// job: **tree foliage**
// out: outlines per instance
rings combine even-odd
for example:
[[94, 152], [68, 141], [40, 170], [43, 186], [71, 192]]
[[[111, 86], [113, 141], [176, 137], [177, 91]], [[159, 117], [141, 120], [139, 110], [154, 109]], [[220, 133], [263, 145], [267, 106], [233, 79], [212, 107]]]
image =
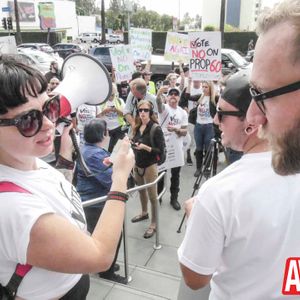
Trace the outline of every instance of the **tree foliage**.
[[95, 2], [94, 0], [75, 0], [76, 6], [76, 11], [77, 15], [81, 15], [88, 16], [92, 15], [96, 13], [96, 9]]

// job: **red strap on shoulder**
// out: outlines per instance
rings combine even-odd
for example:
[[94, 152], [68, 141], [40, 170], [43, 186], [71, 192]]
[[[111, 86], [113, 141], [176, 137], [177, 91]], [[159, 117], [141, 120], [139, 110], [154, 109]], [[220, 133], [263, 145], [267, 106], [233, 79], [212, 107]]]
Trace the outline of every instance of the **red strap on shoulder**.
[[11, 182], [2, 181], [4, 182], [0, 182], [0, 192], [11, 192], [28, 193], [32, 194], [31, 193], [25, 189]]
[[28, 264], [24, 265], [18, 264], [17, 265], [15, 272], [18, 275], [22, 277], [23, 277], [31, 270], [32, 266]]
[[[25, 189], [11, 182], [2, 181], [4, 182], [0, 182], [0, 192], [11, 192], [28, 193], [32, 194], [31, 193]], [[17, 266], [15, 272], [17, 275], [23, 278], [30, 270], [32, 267], [32, 266], [27, 264], [25, 265], [17, 264]]]

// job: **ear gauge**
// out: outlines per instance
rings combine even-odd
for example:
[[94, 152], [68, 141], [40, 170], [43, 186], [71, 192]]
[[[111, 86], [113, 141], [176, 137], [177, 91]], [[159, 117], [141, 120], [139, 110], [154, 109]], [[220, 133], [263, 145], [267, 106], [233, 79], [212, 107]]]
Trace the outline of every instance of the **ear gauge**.
[[244, 130], [247, 135], [251, 134], [253, 131], [253, 127], [249, 125], [249, 126], [244, 129], [246, 130]]

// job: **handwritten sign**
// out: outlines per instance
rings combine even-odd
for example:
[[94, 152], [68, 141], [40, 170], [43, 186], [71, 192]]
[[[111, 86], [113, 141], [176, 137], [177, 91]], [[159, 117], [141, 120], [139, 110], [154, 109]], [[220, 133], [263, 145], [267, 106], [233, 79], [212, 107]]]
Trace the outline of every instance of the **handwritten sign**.
[[114, 67], [115, 71], [116, 82], [121, 83], [122, 81], [131, 80], [132, 76], [132, 74], [134, 71], [134, 60], [131, 47], [130, 45], [119, 45], [109, 49], [113, 67]]
[[189, 36], [186, 34], [182, 34], [174, 32], [168, 32], [165, 46], [164, 59], [168, 61], [177, 61], [177, 62], [181, 61], [184, 63], [188, 63], [189, 61]]
[[17, 47], [15, 39], [15, 36], [3, 36], [5, 37], [0, 37], [0, 53], [3, 54], [17, 54]]
[[134, 59], [136, 60], [140, 59], [141, 60], [147, 60], [151, 59], [152, 39], [152, 30], [148, 29], [136, 28], [131, 28], [130, 31], [129, 35], [130, 39], [130, 46], [131, 44]]
[[190, 52], [190, 58], [189, 62], [190, 70], [191, 77], [195, 80], [219, 80], [221, 77], [221, 70], [222, 66], [221, 59], [221, 32], [189, 32]]
[[158, 170], [159, 172], [164, 170], [169, 169], [176, 167], [183, 166], [184, 164], [184, 156], [182, 138], [179, 138], [176, 134], [172, 132], [164, 131], [164, 136], [166, 145], [167, 155], [166, 160], [162, 165], [158, 166]]

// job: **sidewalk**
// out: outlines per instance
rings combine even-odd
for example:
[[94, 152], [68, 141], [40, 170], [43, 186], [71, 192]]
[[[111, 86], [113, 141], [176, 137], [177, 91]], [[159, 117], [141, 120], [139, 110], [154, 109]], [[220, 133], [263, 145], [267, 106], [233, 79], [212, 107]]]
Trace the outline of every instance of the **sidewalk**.
[[[127, 212], [126, 217], [127, 223], [128, 253], [129, 273], [132, 279], [127, 285], [116, 284], [100, 278], [95, 275], [91, 275], [91, 287], [87, 300], [103, 299], [108, 300], [115, 300], [170, 299], [188, 300], [196, 299], [201, 300], [207, 300], [209, 291], [209, 288], [195, 292], [187, 288], [181, 280], [181, 274], [179, 264], [177, 258], [177, 250], [184, 236], [185, 224], [182, 228], [181, 234], [176, 232], [184, 214], [183, 209], [176, 211], [170, 206], [170, 194], [168, 188], [162, 200], [159, 213], [160, 227], [160, 243], [162, 247], [159, 251], [153, 248], [155, 241], [155, 236], [149, 239], [144, 239], [143, 235], [150, 223], [148, 219], [134, 224], [130, 222], [131, 218], [140, 212], [140, 205], [138, 192], [134, 193], [127, 203]], [[181, 187], [179, 201], [182, 203], [191, 196], [196, 178], [193, 175], [196, 166], [183, 166], [181, 173]], [[124, 251], [122, 246], [119, 253], [118, 262], [121, 267], [119, 274], [124, 276]], [[221, 160], [220, 167], [224, 167], [223, 159]], [[169, 173], [165, 181], [169, 184]]]

